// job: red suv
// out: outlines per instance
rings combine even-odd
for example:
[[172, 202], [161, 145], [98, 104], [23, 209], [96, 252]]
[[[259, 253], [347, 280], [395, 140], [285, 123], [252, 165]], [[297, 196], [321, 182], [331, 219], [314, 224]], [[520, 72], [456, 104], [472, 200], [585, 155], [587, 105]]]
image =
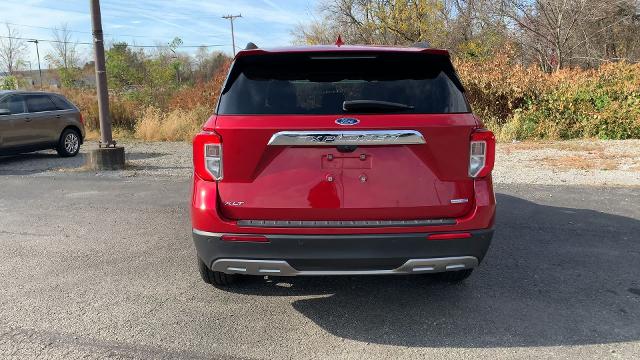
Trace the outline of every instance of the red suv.
[[192, 227], [202, 280], [215, 285], [227, 285], [243, 275], [276, 276], [398, 274], [437, 274], [447, 281], [462, 281], [482, 260], [492, 239], [495, 210], [495, 199], [491, 179], [495, 150], [495, 138], [472, 113], [447, 51], [428, 48], [400, 48], [360, 46], [315, 46], [266, 50], [254, 48], [238, 52], [223, 88], [216, 111], [193, 141]]

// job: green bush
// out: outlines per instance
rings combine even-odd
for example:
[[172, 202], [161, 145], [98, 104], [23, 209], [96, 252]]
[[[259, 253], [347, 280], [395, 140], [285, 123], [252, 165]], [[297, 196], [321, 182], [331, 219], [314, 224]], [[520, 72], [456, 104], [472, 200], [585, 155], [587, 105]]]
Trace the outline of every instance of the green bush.
[[491, 128], [501, 140], [596, 138], [605, 139], [619, 139], [640, 138], [640, 64], [631, 64], [622, 62], [605, 64], [596, 70], [567, 69], [549, 74], [534, 68], [525, 68], [512, 64], [508, 51], [488, 61], [458, 61], [458, 67], [461, 78], [466, 87], [475, 112], [481, 117], [487, 127]]

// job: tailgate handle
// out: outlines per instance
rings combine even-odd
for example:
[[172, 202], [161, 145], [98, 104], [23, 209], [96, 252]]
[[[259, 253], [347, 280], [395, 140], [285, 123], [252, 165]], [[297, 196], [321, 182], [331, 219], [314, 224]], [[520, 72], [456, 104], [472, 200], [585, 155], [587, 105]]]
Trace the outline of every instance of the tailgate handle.
[[413, 130], [364, 130], [362, 131], [283, 131], [275, 133], [267, 144], [271, 146], [347, 146], [370, 145], [402, 145], [425, 144], [426, 142], [423, 136], [420, 132]]

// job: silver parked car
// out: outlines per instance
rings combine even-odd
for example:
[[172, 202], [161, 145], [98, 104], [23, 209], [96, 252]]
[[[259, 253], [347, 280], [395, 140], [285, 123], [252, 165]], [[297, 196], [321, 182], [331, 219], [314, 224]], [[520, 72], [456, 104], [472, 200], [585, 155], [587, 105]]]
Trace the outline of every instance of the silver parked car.
[[84, 122], [80, 111], [62, 95], [52, 93], [15, 91], [0, 91], [0, 155], [12, 154], [49, 149], [55, 149], [60, 156], [68, 157], [77, 155], [85, 135]]

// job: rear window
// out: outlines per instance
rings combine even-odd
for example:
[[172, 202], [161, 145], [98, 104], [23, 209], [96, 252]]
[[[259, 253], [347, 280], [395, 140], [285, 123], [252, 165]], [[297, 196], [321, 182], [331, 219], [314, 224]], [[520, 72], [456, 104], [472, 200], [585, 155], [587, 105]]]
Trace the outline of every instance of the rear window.
[[69, 110], [74, 108], [65, 98], [59, 95], [51, 95], [51, 99], [59, 110]]
[[[471, 112], [462, 87], [447, 56], [428, 54], [400, 54], [396, 53], [382, 54], [304, 54], [282, 54], [247, 56], [238, 59], [232, 69], [220, 99], [218, 114], [344, 114], [343, 103], [347, 101], [380, 101], [406, 105], [407, 109], [394, 109], [393, 113], [414, 113], [431, 114], [464, 113]], [[385, 109], [371, 109], [373, 113], [385, 113]]]

